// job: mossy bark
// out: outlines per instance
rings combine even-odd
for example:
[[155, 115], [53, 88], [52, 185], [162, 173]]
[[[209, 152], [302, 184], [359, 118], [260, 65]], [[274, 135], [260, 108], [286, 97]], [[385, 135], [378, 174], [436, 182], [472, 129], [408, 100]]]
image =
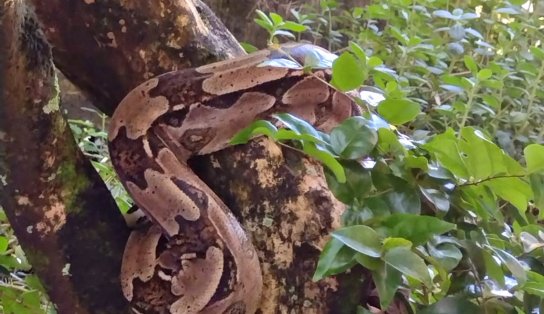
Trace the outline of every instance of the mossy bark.
[[59, 92], [50, 49], [33, 14], [22, 1], [4, 1], [0, 7], [0, 202], [34, 270], [40, 278], [59, 313], [121, 313], [128, 308], [121, 295], [118, 277], [122, 251], [128, 235], [128, 231], [120, 214], [107, 189], [88, 161], [80, 152], [58, 108]]

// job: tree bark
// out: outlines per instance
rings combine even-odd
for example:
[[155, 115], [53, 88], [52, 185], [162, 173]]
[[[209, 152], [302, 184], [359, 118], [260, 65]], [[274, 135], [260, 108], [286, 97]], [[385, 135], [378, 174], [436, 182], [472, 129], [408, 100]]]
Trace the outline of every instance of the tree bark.
[[[338, 224], [340, 214], [344, 208], [327, 189], [321, 167], [314, 162], [263, 138], [248, 145], [229, 149], [212, 155], [194, 159], [192, 163], [208, 184], [218, 192], [241, 220], [245, 228], [250, 231], [257, 247], [266, 283], [261, 313], [324, 313], [335, 312], [340, 282], [334, 278], [315, 283], [311, 280], [320, 250], [328, 235]], [[240, 46], [206, 6], [197, 0], [106, 0], [102, 1], [60, 0], [43, 1], [32, 0], [48, 39], [52, 43], [55, 62], [59, 69], [78, 86], [88, 93], [103, 112], [111, 114], [117, 104], [126, 93], [138, 84], [152, 76], [171, 70], [196, 66], [243, 54]]]
[[[276, 0], [272, 1], [260, 0], [247, 0], [243, 1], [235, 0], [204, 0], [225, 24], [238, 40], [250, 43], [259, 47], [265, 47], [268, 36], [267, 32], [255, 23], [253, 21], [256, 16], [255, 12], [258, 8], [266, 13], [274, 12], [289, 20], [295, 20], [290, 11], [293, 9], [300, 11], [302, 6], [310, 7], [314, 7], [318, 13], [320, 0]], [[345, 0], [338, 1], [341, 8], [349, 9], [358, 6], [367, 6], [370, 0]], [[307, 10], [302, 10], [303, 13], [308, 13]]]
[[33, 14], [22, 1], [4, 1], [0, 7], [0, 202], [34, 270], [40, 278], [59, 313], [121, 313], [127, 310], [127, 305], [121, 295], [118, 276], [122, 250], [128, 236], [128, 231], [114, 201], [91, 165], [79, 151], [66, 123], [58, 110], [58, 90], [50, 49]]

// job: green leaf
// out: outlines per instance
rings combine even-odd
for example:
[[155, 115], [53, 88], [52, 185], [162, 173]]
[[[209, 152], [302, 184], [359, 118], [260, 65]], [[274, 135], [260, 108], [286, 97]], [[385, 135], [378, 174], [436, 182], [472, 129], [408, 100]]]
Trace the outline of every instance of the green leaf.
[[282, 123], [288, 128], [300, 134], [308, 134], [316, 138], [322, 138], [321, 134], [309, 123], [293, 115], [286, 113], [280, 113], [273, 116]]
[[381, 221], [381, 225], [387, 227], [387, 236], [404, 238], [409, 240], [416, 246], [423, 244], [430, 240], [435, 235], [439, 235], [455, 229], [456, 225], [444, 221], [436, 217], [397, 213], [384, 218]]
[[421, 282], [429, 288], [432, 287], [432, 281], [429, 272], [428, 268], [423, 259], [413, 252], [408, 248], [404, 247], [396, 247], [384, 253], [383, 259], [387, 264], [394, 268], [398, 270], [402, 273], [415, 279]]
[[368, 155], [374, 148], [378, 140], [378, 137], [376, 132], [368, 127], [366, 121], [363, 117], [360, 116], [347, 119], [338, 126], [333, 129], [330, 135], [330, 143], [335, 153], [339, 155], [341, 158], [350, 159], [358, 159]]
[[371, 272], [373, 280], [377, 288], [380, 302], [380, 307], [383, 309], [387, 309], [391, 303], [394, 298], [396, 292], [401, 285], [402, 279], [401, 272], [391, 266], [387, 264], [382, 264], [380, 268], [376, 270]]
[[478, 71], [478, 67], [475, 61], [472, 56], [468, 55], [465, 55], [464, 58], [464, 63], [467, 68], [473, 75], [477, 75]]
[[238, 132], [231, 140], [230, 143], [232, 145], [244, 144], [248, 142], [253, 137], [257, 135], [266, 135], [272, 138], [277, 131], [277, 129], [272, 122], [264, 120], [259, 120], [252, 123], [252, 124]]
[[295, 32], [300, 33], [300, 32], [304, 32], [307, 28], [306, 26], [292, 21], [287, 21], [280, 27], [283, 29], [284, 29]]
[[276, 13], [272, 12], [268, 14], [269, 15], [274, 25], [279, 25], [283, 23], [283, 17]]
[[8, 238], [4, 237], [5, 236], [0, 236], [0, 254], [5, 253], [9, 246], [9, 242]]
[[361, 200], [365, 198], [372, 188], [372, 179], [369, 170], [365, 169], [359, 162], [343, 162], [342, 164], [345, 170], [346, 176], [346, 181], [343, 183], [339, 183], [336, 178], [331, 176], [328, 171], [325, 172], [327, 183], [329, 188], [337, 199], [346, 204], [353, 204], [356, 199]]
[[240, 44], [245, 51], [247, 53], [251, 53], [259, 50], [258, 48], [254, 46], [249, 43], [245, 42], [240, 42]]
[[505, 275], [500, 264], [489, 251], [485, 250], [482, 250], [483, 256], [486, 272], [489, 277], [494, 280], [502, 287], [504, 287], [505, 283]]
[[539, 144], [529, 144], [524, 150], [524, 155], [527, 165], [527, 172], [532, 173], [544, 171], [544, 146]]
[[492, 70], [488, 69], [483, 69], [479, 71], [477, 75], [477, 79], [480, 81], [484, 81], [490, 79], [493, 73]]
[[412, 242], [403, 238], [393, 237], [389, 237], [383, 240], [383, 250], [389, 250], [396, 247], [404, 247], [409, 249], [413, 246]]
[[376, 231], [369, 227], [364, 225], [358, 225], [356, 226], [344, 227], [333, 232], [332, 237], [340, 241], [351, 248], [360, 253], [372, 257], [381, 257], [381, 240]]
[[544, 298], [544, 276], [535, 272], [531, 271], [527, 271], [528, 279], [526, 283], [522, 285], [521, 289], [525, 291], [530, 294], [538, 296], [541, 298]]
[[346, 266], [352, 267], [353, 263], [354, 252], [343, 244], [342, 242], [334, 238], [332, 238], [325, 246], [322, 251], [312, 280], [317, 281], [322, 279], [327, 276], [337, 272], [339, 269], [341, 273], [341, 271], [347, 269]]
[[340, 184], [346, 182], [346, 175], [343, 167], [335, 158], [331, 153], [320, 148], [313, 143], [309, 142], [305, 142], [303, 145], [303, 151], [310, 156], [316, 159], [322, 163], [335, 175], [336, 179]]
[[443, 213], [447, 213], [449, 211], [450, 205], [449, 196], [443, 191], [435, 189], [428, 188], [424, 188], [420, 186], [420, 190], [425, 198], [435, 206], [437, 210]]
[[367, 64], [370, 68], [374, 68], [383, 65], [383, 61], [378, 57], [376, 56], [372, 56], [372, 57], [368, 59]]
[[393, 185], [390, 192], [388, 192], [383, 196], [387, 204], [392, 211], [397, 213], [418, 214], [421, 212], [421, 199], [417, 190], [405, 181], [400, 179], [396, 179], [390, 176], [389, 177], [389, 183], [393, 183]]
[[348, 52], [343, 52], [333, 63], [333, 75], [331, 83], [341, 91], [349, 91], [357, 88], [362, 85], [365, 79], [366, 79], [364, 71], [363, 64], [352, 54]]
[[494, 193], [503, 199], [509, 202], [513, 205], [519, 210], [520, 214], [524, 216], [528, 205], [529, 200], [532, 199], [532, 192], [531, 188], [528, 183], [519, 178], [511, 177], [513, 178], [498, 178], [494, 179], [484, 182], [485, 186], [489, 187], [492, 191]]
[[505, 265], [509, 269], [513, 276], [517, 279], [519, 283], [524, 284], [527, 280], [527, 275], [526, 271], [520, 262], [513, 256], [509, 253], [503, 250], [496, 248], [490, 248], [495, 252], [497, 256]]
[[530, 50], [533, 55], [538, 59], [544, 62], [544, 49], [536, 47], [531, 47]]
[[419, 104], [413, 102], [407, 99], [387, 99], [379, 103], [377, 110], [379, 114], [391, 124], [398, 125], [406, 123], [413, 120], [421, 111]]
[[418, 311], [418, 314], [460, 314], [479, 313], [483, 313], [482, 309], [474, 303], [470, 302], [468, 297], [449, 296], [437, 302]]
[[366, 63], [367, 58], [363, 48], [361, 47], [356, 43], [350, 40], [349, 45], [351, 51], [359, 60], [361, 62], [364, 64]]
[[462, 253], [456, 245], [449, 243], [443, 243], [435, 246], [428, 243], [428, 251], [431, 256], [436, 259], [439, 263], [445, 270], [445, 271], [449, 272], [456, 268], [464, 255]]

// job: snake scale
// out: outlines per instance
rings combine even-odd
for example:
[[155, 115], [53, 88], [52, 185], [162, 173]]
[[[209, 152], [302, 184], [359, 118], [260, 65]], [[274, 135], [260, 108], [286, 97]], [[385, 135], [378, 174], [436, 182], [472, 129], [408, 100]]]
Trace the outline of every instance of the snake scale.
[[[114, 167], [123, 185], [152, 223], [147, 229], [133, 231], [125, 248], [121, 273], [122, 292], [138, 313], [254, 313], [258, 308], [262, 290], [262, 278], [258, 255], [250, 239], [232, 213], [205, 183], [199, 179], [187, 165], [187, 160], [192, 156], [212, 153], [227, 147], [233, 135], [257, 119], [270, 119], [274, 113], [285, 112], [291, 113], [311, 123], [321, 130], [328, 131], [354, 113], [356, 106], [347, 95], [334, 89], [327, 83], [331, 78], [331, 68], [335, 55], [321, 48], [308, 44], [288, 44], [264, 50], [234, 59], [168, 73], [149, 80], [132, 90], [120, 103], [112, 118], [109, 135], [109, 150]], [[309, 60], [319, 61], [309, 70], [301, 65]]]

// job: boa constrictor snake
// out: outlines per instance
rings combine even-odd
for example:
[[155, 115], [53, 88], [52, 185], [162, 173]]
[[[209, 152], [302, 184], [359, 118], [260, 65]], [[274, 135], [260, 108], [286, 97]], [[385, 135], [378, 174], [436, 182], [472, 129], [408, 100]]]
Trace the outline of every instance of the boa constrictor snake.
[[[147, 81], [130, 92], [119, 105], [112, 118], [109, 135], [109, 150], [114, 167], [123, 184], [136, 203], [153, 223], [146, 231], [134, 230], [126, 245], [121, 272], [122, 292], [138, 312], [151, 313], [253, 313], [257, 310], [262, 290], [262, 277], [257, 253], [248, 236], [231, 212], [206, 184], [199, 179], [187, 165], [187, 160], [192, 156], [212, 153], [225, 148], [234, 134], [257, 119], [270, 119], [272, 114], [282, 112], [291, 113], [311, 123], [321, 130], [328, 131], [354, 113], [357, 107], [348, 96], [335, 90], [327, 83], [331, 77], [331, 65], [336, 56], [321, 48], [307, 44], [288, 44], [233, 59], [199, 67], [167, 73]], [[317, 60], [310, 71], [301, 65], [308, 60]]]

